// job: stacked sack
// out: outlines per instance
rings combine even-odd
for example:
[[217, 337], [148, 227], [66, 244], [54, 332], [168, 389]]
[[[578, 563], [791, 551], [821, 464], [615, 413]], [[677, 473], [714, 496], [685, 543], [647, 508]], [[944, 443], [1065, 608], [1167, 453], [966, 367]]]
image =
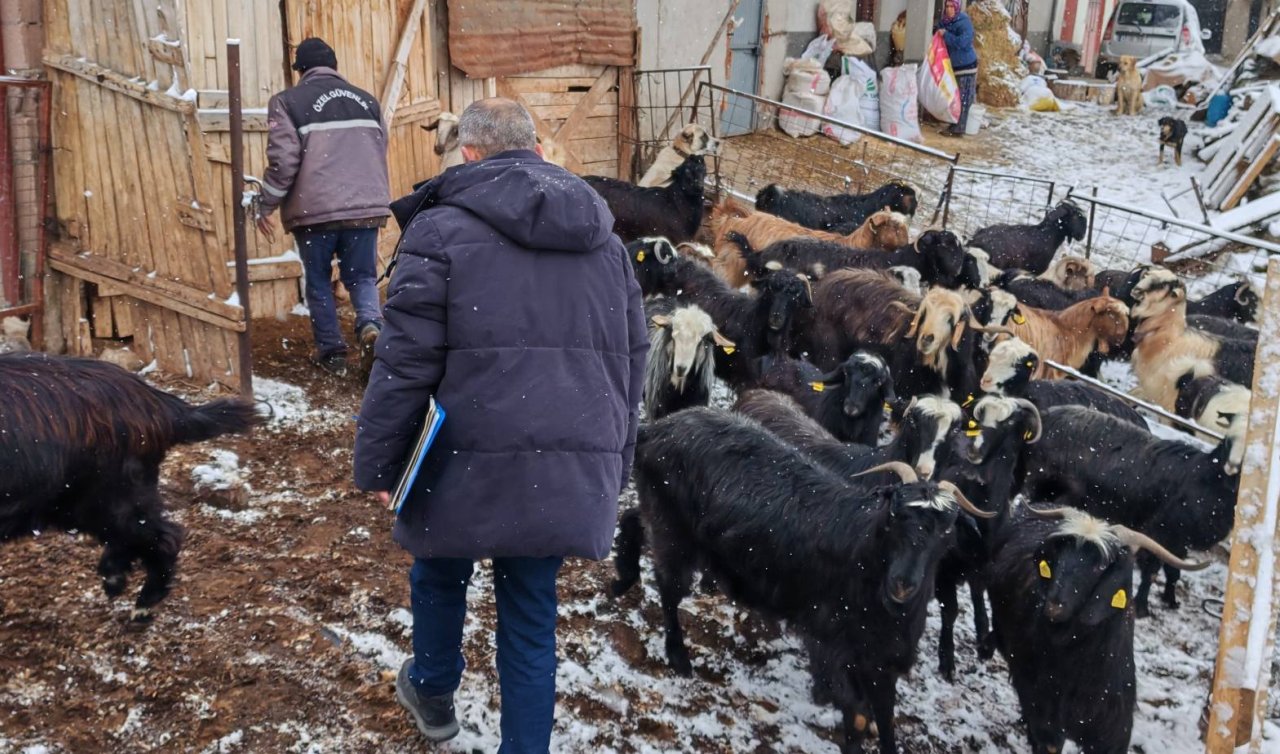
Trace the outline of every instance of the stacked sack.
[[[785, 84], [782, 99], [782, 104], [815, 113], [822, 113], [831, 85], [830, 78], [820, 62], [811, 58], [787, 58], [784, 64]], [[778, 116], [778, 125], [784, 132], [793, 137], [809, 136], [817, 133], [821, 122], [817, 119], [792, 110], [780, 109]]]

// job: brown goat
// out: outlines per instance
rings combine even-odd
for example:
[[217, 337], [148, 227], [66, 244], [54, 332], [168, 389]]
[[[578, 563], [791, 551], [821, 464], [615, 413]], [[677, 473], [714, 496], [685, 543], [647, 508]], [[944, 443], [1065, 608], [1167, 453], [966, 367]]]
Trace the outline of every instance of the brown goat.
[[738, 245], [726, 240], [730, 232], [741, 233], [753, 249], [760, 250], [777, 241], [797, 237], [806, 237], [829, 242], [856, 249], [876, 249], [891, 251], [910, 243], [909, 228], [906, 216], [886, 209], [875, 212], [852, 233], [845, 235], [808, 228], [765, 212], [755, 212], [744, 215], [734, 205], [723, 209], [718, 206], [713, 212], [710, 225], [714, 238], [713, 245], [716, 257], [712, 267], [731, 285], [741, 287], [748, 282], [747, 266], [741, 255]]
[[1008, 324], [1018, 337], [1029, 344], [1042, 358], [1033, 375], [1036, 379], [1057, 379], [1063, 377], [1062, 373], [1047, 366], [1049, 360], [1077, 369], [1081, 368], [1089, 356], [1095, 351], [1105, 354], [1112, 348], [1121, 346], [1127, 338], [1129, 324], [1128, 311], [1123, 302], [1109, 295], [1109, 289], [1104, 289], [1102, 295], [1082, 301], [1058, 312], [1019, 305]]

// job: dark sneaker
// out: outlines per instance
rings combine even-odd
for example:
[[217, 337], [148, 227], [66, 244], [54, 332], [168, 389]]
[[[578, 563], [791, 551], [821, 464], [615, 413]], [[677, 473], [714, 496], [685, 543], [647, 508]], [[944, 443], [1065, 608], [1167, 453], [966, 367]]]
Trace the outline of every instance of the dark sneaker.
[[400, 704], [409, 712], [423, 736], [433, 743], [440, 743], [454, 738], [459, 732], [459, 726], [455, 713], [452, 693], [433, 697], [421, 696], [409, 678], [409, 670], [413, 663], [412, 656], [402, 666], [396, 680], [396, 697]]
[[358, 339], [360, 351], [360, 367], [362, 377], [367, 380], [372, 368], [375, 355], [376, 342], [381, 331], [381, 323], [371, 322], [364, 325], [358, 333]]
[[335, 376], [340, 377], [345, 377], [347, 373], [347, 360], [345, 351], [314, 356], [312, 361], [326, 371]]

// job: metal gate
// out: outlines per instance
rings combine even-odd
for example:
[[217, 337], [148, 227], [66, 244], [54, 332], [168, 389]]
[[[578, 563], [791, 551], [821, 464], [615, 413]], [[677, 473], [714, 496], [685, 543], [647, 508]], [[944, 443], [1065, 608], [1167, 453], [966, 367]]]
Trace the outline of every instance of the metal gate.
[[4, 109], [0, 124], [0, 318], [12, 316], [30, 317], [31, 323], [31, 340], [38, 344], [42, 341], [41, 322], [45, 252], [45, 219], [48, 214], [48, 175], [50, 96], [49, 82], [0, 76], [0, 96]]

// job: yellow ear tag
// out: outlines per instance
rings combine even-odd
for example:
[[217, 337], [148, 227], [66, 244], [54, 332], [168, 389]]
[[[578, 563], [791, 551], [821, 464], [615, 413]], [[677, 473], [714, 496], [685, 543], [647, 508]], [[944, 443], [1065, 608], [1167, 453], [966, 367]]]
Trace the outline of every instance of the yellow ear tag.
[[646, 256], [645, 252], [642, 250], [637, 252], [636, 257], [635, 256], [637, 262], [643, 262]]
[[1024, 315], [1017, 311], [1012, 314], [1012, 320], [1015, 324], [1019, 325], [1023, 325], [1026, 323], [1026, 319]]
[[1029, 441], [1033, 438], [1033, 432], [1029, 431], [1027, 431], [1024, 435], [1024, 440]]
[[1039, 573], [1042, 578], [1047, 579], [1052, 578], [1052, 573], [1049, 564], [1044, 560], [1039, 561]]
[[734, 353], [736, 349], [734, 346], [722, 346], [722, 350], [726, 355], [730, 355]]
[[1029, 360], [1029, 361], [1024, 362], [1024, 365], [1028, 368], [1034, 368], [1035, 364], [1034, 362]]
[[1127, 606], [1127, 593], [1123, 588], [1116, 591], [1111, 600], [1111, 607], [1118, 609], [1125, 609]]
[[811, 389], [815, 392], [822, 392], [826, 389], [824, 383], [819, 381], [810, 383]]
[[967, 397], [964, 403], [960, 404], [963, 409], [971, 405], [974, 401], [974, 396], [971, 394], [967, 396]]
[[892, 412], [893, 408], [891, 404], [887, 402], [885, 402], [883, 408], [887, 411]]
[[976, 437], [982, 433], [975, 420], [970, 419], [968, 422], [965, 434], [969, 437]]

